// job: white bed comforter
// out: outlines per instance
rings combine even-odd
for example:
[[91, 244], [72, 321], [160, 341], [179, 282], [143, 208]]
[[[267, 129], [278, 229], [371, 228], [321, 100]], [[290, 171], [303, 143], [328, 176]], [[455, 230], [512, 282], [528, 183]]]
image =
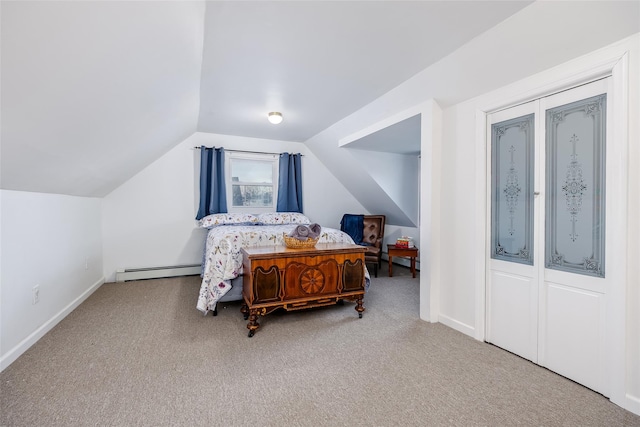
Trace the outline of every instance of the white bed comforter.
[[[284, 245], [283, 234], [291, 232], [298, 224], [287, 224], [285, 225], [222, 225], [210, 229], [207, 236], [205, 248], [202, 281], [197, 305], [197, 309], [206, 314], [209, 310], [213, 310], [218, 300], [224, 296], [231, 288], [231, 280], [242, 274], [242, 258], [241, 247], [256, 246]], [[339, 230], [328, 228], [323, 228], [318, 243], [354, 243], [350, 236]], [[369, 273], [365, 271], [367, 289], [370, 281]]]

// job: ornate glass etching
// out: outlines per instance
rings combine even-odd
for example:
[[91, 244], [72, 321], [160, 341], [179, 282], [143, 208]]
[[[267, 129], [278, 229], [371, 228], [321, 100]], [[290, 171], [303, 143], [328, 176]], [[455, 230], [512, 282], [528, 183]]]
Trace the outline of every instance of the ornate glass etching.
[[546, 230], [545, 264], [547, 268], [604, 278], [605, 210], [605, 176], [606, 94], [601, 95], [547, 110], [546, 115]]
[[534, 114], [492, 124], [492, 190], [491, 205], [492, 211], [491, 240], [492, 244], [491, 257], [496, 259], [533, 265], [533, 193], [534, 171]]
[[562, 189], [566, 199], [566, 208], [571, 217], [570, 221], [572, 226], [569, 236], [574, 243], [578, 237], [576, 229], [577, 216], [581, 209], [584, 193], [587, 187], [583, 178], [582, 170], [582, 166], [578, 160], [578, 155], [576, 151], [576, 145], [579, 139], [574, 133], [570, 140], [572, 147], [571, 161], [567, 167], [566, 179]]

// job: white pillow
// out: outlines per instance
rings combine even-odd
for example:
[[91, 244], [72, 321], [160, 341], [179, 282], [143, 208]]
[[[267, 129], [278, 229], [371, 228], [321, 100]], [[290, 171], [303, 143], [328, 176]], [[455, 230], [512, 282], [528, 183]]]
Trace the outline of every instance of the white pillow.
[[257, 225], [259, 221], [257, 216], [253, 214], [243, 213], [220, 213], [206, 216], [199, 221], [199, 226], [203, 228], [210, 228], [222, 225]]
[[304, 215], [300, 213], [294, 212], [272, 212], [268, 213], [262, 213], [258, 215], [258, 220], [260, 224], [270, 225], [291, 224], [304, 224], [306, 225], [311, 223], [309, 219]]

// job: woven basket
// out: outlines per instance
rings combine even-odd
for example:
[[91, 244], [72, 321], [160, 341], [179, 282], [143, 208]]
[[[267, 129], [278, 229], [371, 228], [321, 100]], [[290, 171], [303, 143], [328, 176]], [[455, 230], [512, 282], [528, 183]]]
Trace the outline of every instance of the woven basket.
[[315, 246], [319, 238], [313, 239], [307, 238], [306, 242], [289, 236], [283, 233], [284, 244], [285, 242], [286, 247], [291, 248], [311, 248]]

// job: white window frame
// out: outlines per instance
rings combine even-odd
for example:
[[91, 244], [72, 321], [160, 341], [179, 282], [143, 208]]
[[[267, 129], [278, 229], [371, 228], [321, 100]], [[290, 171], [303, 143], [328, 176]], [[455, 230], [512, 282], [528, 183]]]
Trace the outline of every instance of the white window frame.
[[[277, 207], [279, 168], [279, 154], [274, 154], [250, 153], [225, 151], [225, 183], [227, 203], [227, 209], [229, 213], [251, 213], [276, 212]], [[245, 206], [233, 206], [233, 184], [231, 172], [231, 160], [246, 160], [266, 162], [272, 164], [273, 205], [267, 207]]]

